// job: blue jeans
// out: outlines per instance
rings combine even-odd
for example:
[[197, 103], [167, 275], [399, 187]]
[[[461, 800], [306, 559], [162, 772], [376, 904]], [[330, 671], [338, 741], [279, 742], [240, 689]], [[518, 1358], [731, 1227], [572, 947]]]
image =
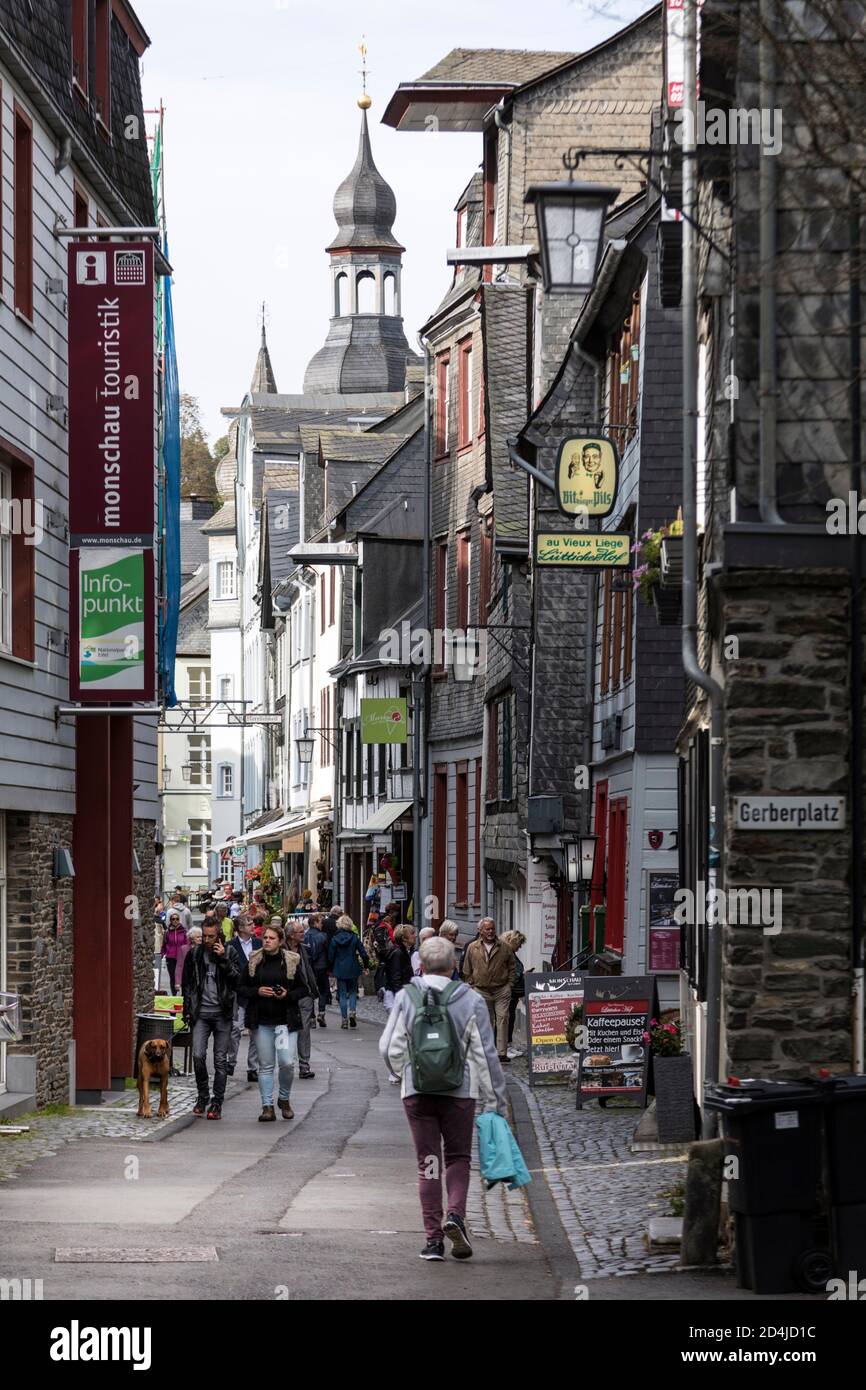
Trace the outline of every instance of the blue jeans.
[[263, 1107], [273, 1107], [274, 1070], [278, 1066], [279, 1071], [279, 1101], [289, 1101], [298, 1049], [298, 1032], [288, 1032], [284, 1025], [259, 1025], [254, 1034], [258, 1055], [258, 1075], [260, 1094]]
[[349, 1013], [354, 1014], [356, 1010], [357, 1000], [357, 979], [348, 980], [344, 979], [338, 979], [338, 994], [340, 1011], [344, 1020]]

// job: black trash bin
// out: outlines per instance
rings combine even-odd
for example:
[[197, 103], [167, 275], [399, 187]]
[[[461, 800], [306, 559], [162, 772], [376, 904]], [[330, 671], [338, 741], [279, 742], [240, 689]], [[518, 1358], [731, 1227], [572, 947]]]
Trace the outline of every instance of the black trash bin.
[[144, 1042], [156, 1038], [161, 1038], [172, 1044], [174, 1031], [174, 1014], [160, 1013], [162, 1014], [137, 1014], [137, 1033], [135, 1046], [133, 1075], [136, 1079], [138, 1075], [138, 1058], [140, 1049]]
[[758, 1293], [781, 1293], [824, 1286], [832, 1271], [827, 1238], [822, 1226], [824, 1214], [821, 1200], [823, 1103], [821, 1086], [815, 1082], [750, 1079], [707, 1088], [705, 1099], [707, 1108], [722, 1115], [724, 1133], [738, 1162], [737, 1173], [728, 1179], [729, 1207], [734, 1214], [739, 1284]]
[[866, 1075], [830, 1077], [824, 1086], [828, 1181], [836, 1272], [844, 1279], [850, 1271], [866, 1270]]

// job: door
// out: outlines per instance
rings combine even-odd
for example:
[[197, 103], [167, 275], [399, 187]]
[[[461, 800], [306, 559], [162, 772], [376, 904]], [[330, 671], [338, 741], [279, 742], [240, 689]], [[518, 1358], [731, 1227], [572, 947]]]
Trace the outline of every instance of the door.
[[627, 844], [627, 825], [628, 805], [627, 798], [619, 798], [610, 802], [608, 844], [608, 884], [605, 929], [605, 946], [622, 953], [624, 944]]

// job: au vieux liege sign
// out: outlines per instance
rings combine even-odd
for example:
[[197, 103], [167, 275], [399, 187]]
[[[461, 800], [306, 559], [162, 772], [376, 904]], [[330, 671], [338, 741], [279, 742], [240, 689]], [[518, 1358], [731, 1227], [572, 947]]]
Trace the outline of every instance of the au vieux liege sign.
[[73, 699], [108, 703], [154, 698], [154, 568], [155, 394], [153, 245], [149, 243], [73, 242], [68, 251], [69, 345], [70, 590], [72, 613], [70, 692]]

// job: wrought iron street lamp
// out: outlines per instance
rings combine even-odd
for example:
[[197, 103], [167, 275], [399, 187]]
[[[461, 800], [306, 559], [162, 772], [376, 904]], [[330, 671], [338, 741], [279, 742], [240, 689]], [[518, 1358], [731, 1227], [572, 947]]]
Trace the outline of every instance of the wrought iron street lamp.
[[315, 739], [308, 729], [303, 736], [299, 737], [295, 740], [299, 761], [302, 764], [308, 764], [312, 763], [315, 744]]
[[524, 201], [534, 204], [540, 243], [544, 292], [582, 294], [588, 293], [593, 286], [604, 243], [604, 222], [608, 209], [621, 191], [615, 186], [573, 181], [573, 167], [566, 155], [564, 161], [569, 171], [569, 180], [529, 185]]
[[188, 762], [183, 764], [181, 768], [182, 775], [185, 782], [190, 782], [192, 768], [191, 763]]

